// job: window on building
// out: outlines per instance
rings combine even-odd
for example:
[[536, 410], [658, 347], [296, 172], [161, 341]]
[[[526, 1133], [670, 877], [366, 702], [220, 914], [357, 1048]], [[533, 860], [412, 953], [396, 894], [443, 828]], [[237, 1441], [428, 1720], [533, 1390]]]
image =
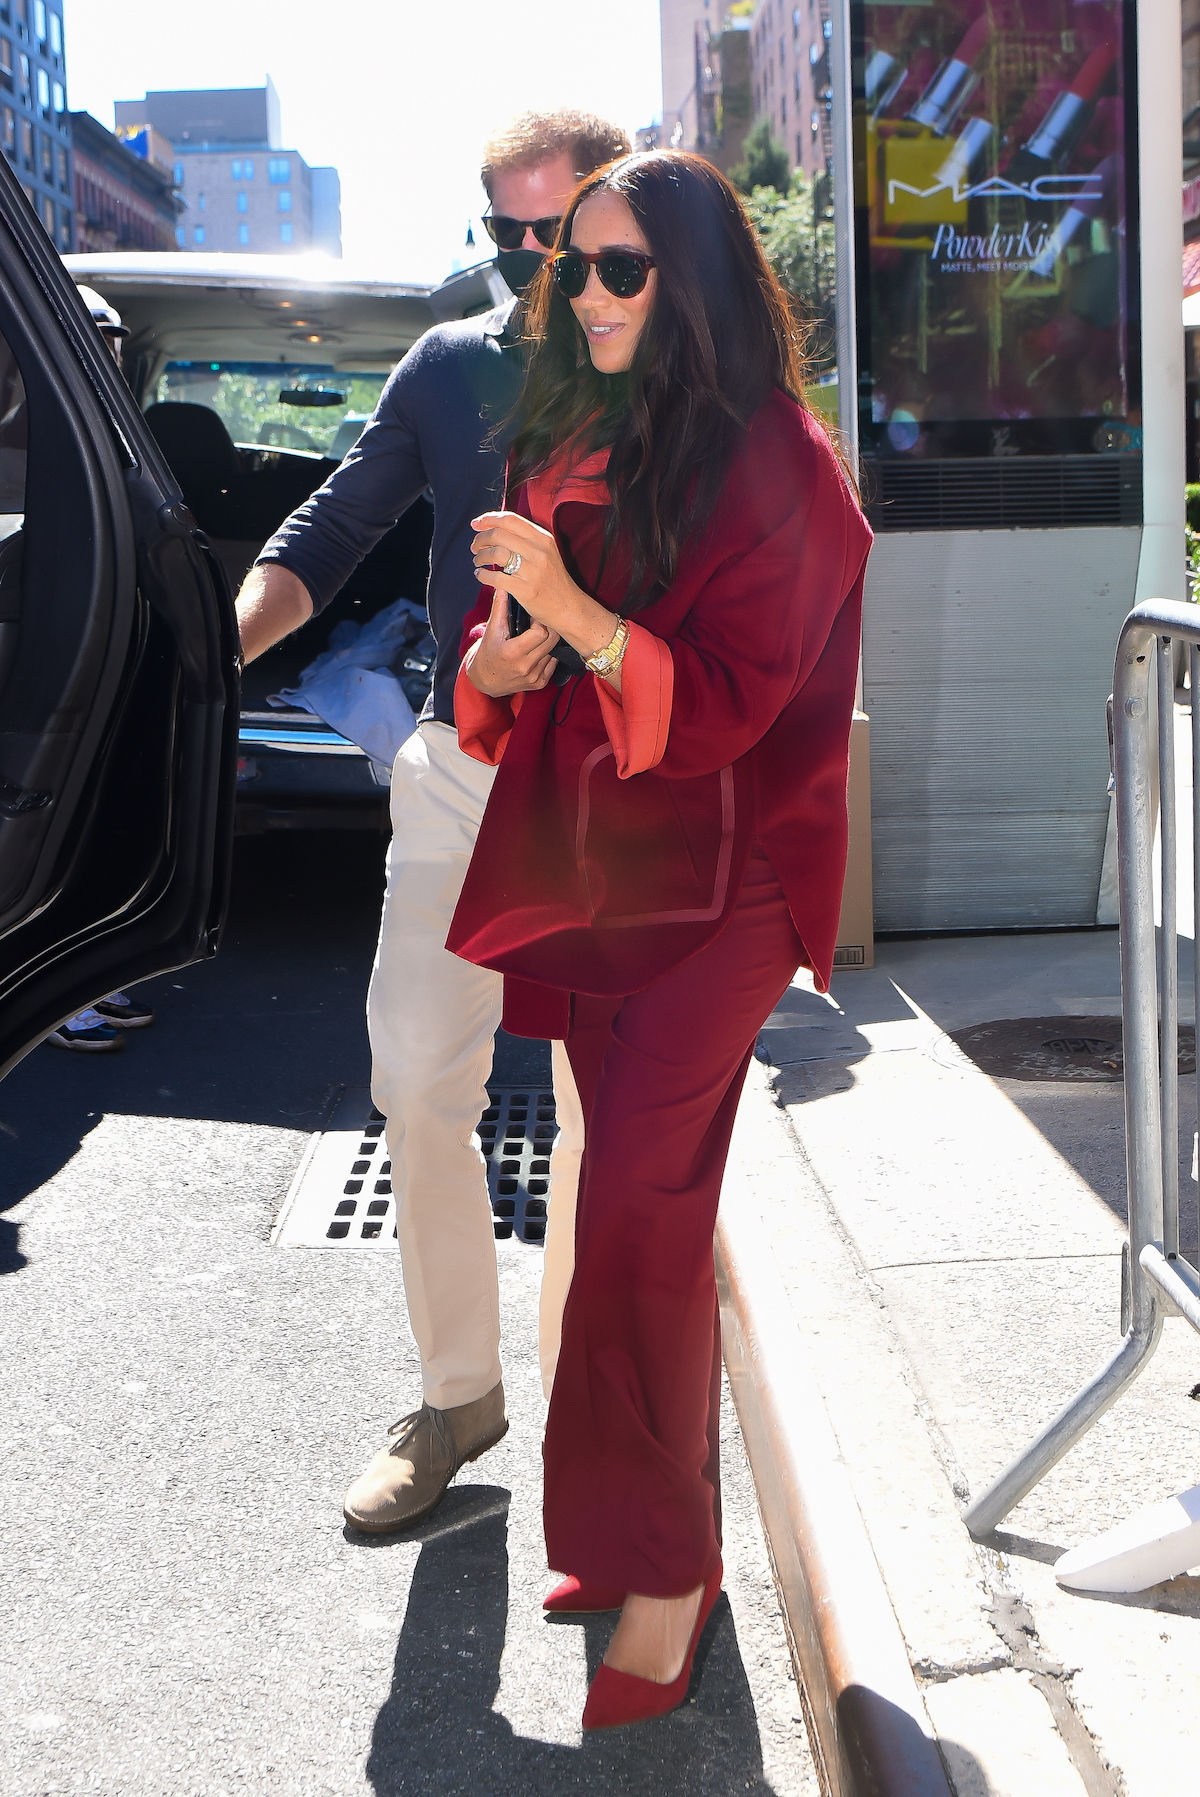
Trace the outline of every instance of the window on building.
[[204, 226], [195, 226], [193, 236], [194, 243], [199, 246], [205, 245], [206, 239], [206, 231]]
[[26, 165], [32, 167], [33, 161], [33, 128], [28, 119], [21, 119], [21, 150], [22, 158]]
[[248, 212], [248, 196], [245, 191], [241, 191], [237, 194], [236, 201], [236, 208], [239, 213], [244, 213]]
[[14, 0], [14, 14], [17, 24], [27, 29], [28, 22], [27, 7], [27, 0]]
[[39, 134], [39, 157], [41, 178], [45, 184], [52, 186], [54, 182], [54, 144], [46, 136]]
[[248, 245], [250, 240], [250, 229], [247, 223], [243, 223], [238, 225], [238, 241], [240, 245]]
[[6, 38], [0, 38], [0, 84], [11, 91], [13, 87], [13, 50], [11, 41]]
[[292, 194], [290, 189], [281, 189], [278, 194], [278, 210], [282, 212], [290, 212], [292, 208]]
[[184, 249], [186, 246], [186, 237], [185, 228], [181, 225], [177, 225], [175, 232], [175, 238], [176, 244], [179, 249]]
[[268, 163], [268, 176], [270, 184], [283, 185], [289, 184], [291, 179], [290, 158], [269, 158]]
[[57, 165], [58, 185], [64, 191], [69, 191], [69, 166], [67, 150], [64, 146], [59, 145], [56, 152], [57, 158]]
[[254, 163], [252, 159], [243, 159], [243, 179], [248, 182], [254, 179], [255, 167]]
[[284, 222], [280, 224], [280, 242], [290, 244], [293, 240], [293, 227], [291, 222]]
[[3, 140], [3, 150], [11, 156], [16, 156], [17, 135], [16, 130], [16, 116], [12, 108], [4, 105], [2, 122]]
[[44, 111], [48, 111], [50, 106], [50, 92], [49, 77], [46, 69], [40, 68], [37, 71], [37, 98], [39, 107]]
[[206, 211], [206, 193], [200, 192], [197, 201], [199, 211]]
[[65, 91], [62, 83], [56, 81], [52, 84], [53, 108], [55, 114], [61, 116], [66, 110]]
[[242, 177], [242, 162], [239, 158], [231, 161], [231, 178], [236, 181], [241, 181]]
[[174, 185], [178, 187], [183, 187], [185, 176], [185, 169], [182, 161], [176, 161], [174, 165], [173, 174]]
[[51, 10], [49, 18], [50, 48], [53, 55], [61, 57], [63, 48], [62, 27], [59, 15]]
[[803, 140], [802, 133], [798, 132], [796, 136], [796, 151], [795, 153], [797, 165], [803, 164]]
[[65, 253], [70, 251], [72, 247], [72, 216], [70, 210], [65, 207], [59, 207], [59, 249]]
[[27, 100], [30, 94], [30, 64], [28, 56], [21, 52], [18, 59], [19, 67], [19, 85], [22, 94]]
[[47, 11], [44, 0], [34, 0], [34, 10], [35, 32], [39, 44], [45, 44], [47, 37]]

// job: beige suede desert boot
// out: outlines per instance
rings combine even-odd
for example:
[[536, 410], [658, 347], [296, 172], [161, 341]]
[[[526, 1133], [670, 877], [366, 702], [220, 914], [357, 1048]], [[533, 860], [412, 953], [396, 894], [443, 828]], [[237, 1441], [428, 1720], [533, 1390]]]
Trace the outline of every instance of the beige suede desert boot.
[[343, 1507], [346, 1521], [363, 1532], [384, 1533], [410, 1526], [431, 1512], [462, 1465], [475, 1460], [502, 1439], [508, 1427], [502, 1382], [471, 1403], [438, 1411], [424, 1403], [419, 1410], [398, 1420], [388, 1431], [393, 1440], [380, 1450], [347, 1491]]

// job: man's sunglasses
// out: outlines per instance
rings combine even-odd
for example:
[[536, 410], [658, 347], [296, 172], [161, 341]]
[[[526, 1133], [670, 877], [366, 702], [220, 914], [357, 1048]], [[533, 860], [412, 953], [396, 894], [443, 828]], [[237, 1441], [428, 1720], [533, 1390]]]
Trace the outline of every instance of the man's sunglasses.
[[646, 254], [630, 251], [606, 250], [589, 254], [573, 248], [561, 252], [551, 258], [551, 268], [558, 290], [569, 300], [580, 298], [587, 284], [590, 266], [595, 268], [602, 286], [615, 297], [626, 299], [636, 296], [645, 288], [650, 270], [656, 266], [654, 259]]
[[487, 214], [482, 221], [490, 236], [500, 249], [507, 250], [519, 249], [523, 243], [526, 230], [531, 230], [536, 240], [543, 248], [552, 249], [556, 241], [561, 223], [561, 216], [540, 218], [535, 220], [521, 220], [509, 216]]

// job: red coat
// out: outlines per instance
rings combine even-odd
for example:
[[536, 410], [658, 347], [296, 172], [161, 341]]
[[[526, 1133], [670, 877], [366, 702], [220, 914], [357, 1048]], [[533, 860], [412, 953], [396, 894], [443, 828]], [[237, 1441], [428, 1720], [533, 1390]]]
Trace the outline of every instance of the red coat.
[[[483, 702], [494, 721], [491, 732], [459, 717], [460, 741], [481, 759], [502, 758], [446, 946], [470, 961], [505, 972], [507, 1028], [529, 1035], [565, 1035], [568, 993], [632, 993], [700, 949], [728, 920], [756, 837], [782, 883], [819, 990], [828, 984], [839, 916], [846, 861], [848, 741], [858, 663], [863, 576], [871, 535], [820, 425], [779, 392], [755, 415], [736, 454], [709, 526], [683, 553], [674, 583], [634, 621], [659, 641], [638, 659], [640, 696], [624, 671], [624, 706], [654, 704], [665, 685], [668, 713], [653, 765], [632, 771], [612, 719], [620, 704], [592, 675], [523, 698], [515, 716], [508, 701]], [[618, 564], [596, 581], [607, 492], [593, 483], [592, 503], [580, 502], [578, 484], [556, 493], [546, 516], [573, 575], [614, 611], [626, 591]], [[492, 596], [486, 588], [464, 631], [465, 642], [486, 619]], [[517, 507], [538, 518], [537, 494], [523, 488]]]

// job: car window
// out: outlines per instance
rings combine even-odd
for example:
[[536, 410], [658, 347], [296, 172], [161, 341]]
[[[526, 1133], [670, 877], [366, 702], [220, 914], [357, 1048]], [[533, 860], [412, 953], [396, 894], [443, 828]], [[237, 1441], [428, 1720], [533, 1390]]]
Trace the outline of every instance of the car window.
[[0, 335], [0, 692], [5, 687], [17, 650], [20, 626], [28, 424], [25, 386], [8, 342]]
[[27, 415], [24, 383], [9, 344], [0, 336], [0, 540], [19, 527], [24, 512], [27, 451]]
[[385, 372], [345, 373], [311, 365], [194, 362], [178, 361], [169, 363], [145, 399], [145, 404], [179, 402], [204, 405], [218, 414], [238, 446], [286, 448], [341, 459], [353, 445], [374, 408], [388, 376]]

